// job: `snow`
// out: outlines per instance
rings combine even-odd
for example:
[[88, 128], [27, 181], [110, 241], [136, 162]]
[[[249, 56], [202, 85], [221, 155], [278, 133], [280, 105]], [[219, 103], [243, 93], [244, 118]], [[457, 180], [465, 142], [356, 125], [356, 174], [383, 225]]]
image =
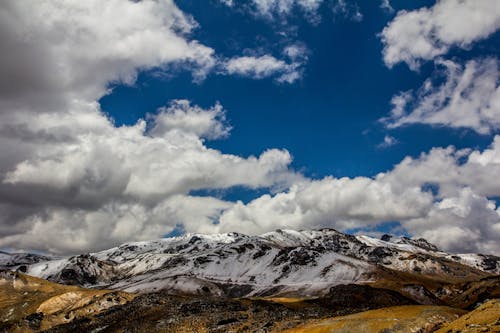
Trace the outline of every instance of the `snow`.
[[403, 251], [415, 253], [424, 253], [433, 252], [414, 245], [407, 244], [403, 242], [403, 238], [392, 238], [391, 241], [385, 241], [367, 236], [363, 235], [359, 235], [355, 237], [361, 242], [369, 246], [376, 247], [384, 247], [391, 248]]
[[27, 274], [57, 281], [61, 278], [60, 273], [65, 269], [71, 269], [98, 278], [93, 286], [137, 292], [164, 290], [176, 293], [203, 293], [202, 288], [210, 290], [212, 295], [221, 295], [225, 292], [220, 285], [241, 285], [248, 289], [248, 296], [261, 294], [279, 286], [277, 293], [315, 294], [339, 284], [364, 283], [371, 281], [378, 267], [382, 266], [399, 271], [414, 273], [447, 275], [442, 261], [447, 259], [482, 270], [482, 255], [459, 255], [459, 259], [449, 254], [422, 248], [416, 245], [428, 246], [425, 241], [402, 238], [392, 238], [389, 242], [366, 236], [350, 236], [331, 229], [307, 231], [278, 230], [258, 236], [248, 236], [236, 233], [204, 235], [200, 234], [188, 234], [178, 237], [127, 243], [114, 248], [84, 256], [66, 258], [30, 265]]

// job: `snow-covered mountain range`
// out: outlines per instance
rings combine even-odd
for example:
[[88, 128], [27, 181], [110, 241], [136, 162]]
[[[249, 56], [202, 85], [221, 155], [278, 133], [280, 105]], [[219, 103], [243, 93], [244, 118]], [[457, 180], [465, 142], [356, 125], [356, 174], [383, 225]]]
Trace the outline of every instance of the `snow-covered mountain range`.
[[[332, 229], [306, 231], [278, 230], [258, 236], [249, 236], [237, 233], [217, 234], [213, 235], [189, 234], [179, 237], [140, 242], [128, 243], [100, 252], [50, 260], [19, 261], [15, 268], [30, 275], [65, 284], [76, 284], [80, 286], [116, 289], [132, 292], [146, 292], [165, 290], [175, 293], [204, 294], [243, 297], [289, 295], [300, 296], [322, 295], [335, 285], [372, 283], [399, 274], [418, 277], [430, 277], [452, 282], [470, 278], [479, 278], [500, 273], [500, 257], [477, 254], [447, 254], [423, 239], [416, 240], [404, 237], [392, 237], [386, 234], [380, 239], [364, 236], [355, 236], [342, 233]], [[0, 265], [13, 267], [16, 263], [3, 252], [0, 256]]]

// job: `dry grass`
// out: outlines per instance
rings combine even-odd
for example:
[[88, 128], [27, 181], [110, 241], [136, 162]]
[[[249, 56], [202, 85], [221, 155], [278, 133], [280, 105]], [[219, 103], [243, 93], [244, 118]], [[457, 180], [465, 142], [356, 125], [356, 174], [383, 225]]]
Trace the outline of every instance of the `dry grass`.
[[470, 333], [481, 332], [500, 332], [500, 299], [489, 301], [479, 307], [475, 310], [468, 313], [435, 332], [437, 333], [451, 333], [466, 332]]
[[285, 331], [288, 333], [322, 333], [359, 332], [370, 333], [381, 332], [385, 330], [392, 332], [431, 332], [444, 323], [450, 322], [464, 314], [464, 311], [448, 307], [432, 306], [398, 306], [368, 311], [351, 315], [332, 318]]
[[69, 322], [75, 318], [97, 314], [101, 311], [115, 305], [123, 304], [131, 300], [134, 296], [130, 294], [105, 290], [94, 290], [71, 286], [61, 285], [19, 273], [9, 272], [3, 272], [0, 276], [0, 327], [8, 327], [15, 323], [19, 324], [12, 326], [12, 331], [19, 331], [28, 332], [32, 331], [27, 322], [22, 322], [23, 318], [36, 313], [42, 313], [43, 317], [39, 329], [44, 330], [59, 324]]

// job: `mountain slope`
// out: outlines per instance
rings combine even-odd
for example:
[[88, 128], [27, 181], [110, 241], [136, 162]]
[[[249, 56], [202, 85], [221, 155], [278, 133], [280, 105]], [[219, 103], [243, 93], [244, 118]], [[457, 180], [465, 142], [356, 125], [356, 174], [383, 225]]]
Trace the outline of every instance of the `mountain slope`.
[[464, 313], [463, 311], [443, 306], [408, 306], [390, 307], [382, 309], [363, 312], [346, 316], [337, 317], [328, 319], [315, 323], [306, 324], [300, 327], [284, 331], [284, 333], [338, 333], [361, 332], [368, 333], [391, 332], [405, 333], [408, 332], [433, 332], [436, 328], [455, 320]]
[[114, 306], [121, 305], [131, 300], [134, 296], [126, 293], [106, 290], [89, 290], [74, 286], [68, 286], [57, 284], [11, 271], [0, 271], [0, 332], [8, 331], [27, 332], [45, 330], [58, 325], [68, 323], [78, 318], [82, 318], [96, 315]]
[[148, 292], [162, 290], [180, 294], [205, 294], [236, 297], [275, 296], [288, 296], [309, 297], [323, 295], [334, 285], [347, 284], [376, 284], [384, 280], [389, 287], [392, 281], [417, 281], [416, 286], [395, 286], [396, 290], [407, 287], [406, 295], [426, 293], [418, 284], [422, 282], [437, 282], [431, 288], [436, 289], [443, 283], [456, 283], [476, 280], [500, 273], [500, 258], [473, 254], [457, 255], [442, 252], [424, 240], [414, 240], [407, 238], [391, 238], [386, 235], [382, 239], [344, 234], [332, 229], [305, 231], [279, 230], [259, 236], [248, 236], [236, 233], [212, 235], [190, 234], [179, 237], [142, 242], [128, 243], [105, 251], [21, 266], [28, 274], [61, 283], [92, 287], [117, 289], [133, 292]]

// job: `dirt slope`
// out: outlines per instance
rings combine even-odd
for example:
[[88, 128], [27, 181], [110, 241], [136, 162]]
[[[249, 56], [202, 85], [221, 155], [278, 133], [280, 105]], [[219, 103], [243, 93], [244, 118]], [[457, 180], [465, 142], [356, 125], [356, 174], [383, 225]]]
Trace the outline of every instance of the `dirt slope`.
[[60, 324], [71, 322], [75, 318], [92, 316], [114, 306], [124, 304], [135, 297], [130, 294], [105, 290], [88, 290], [73, 286], [67, 286], [28, 276], [21, 273], [9, 271], [0, 271], [0, 331], [26, 332], [44, 330]]

